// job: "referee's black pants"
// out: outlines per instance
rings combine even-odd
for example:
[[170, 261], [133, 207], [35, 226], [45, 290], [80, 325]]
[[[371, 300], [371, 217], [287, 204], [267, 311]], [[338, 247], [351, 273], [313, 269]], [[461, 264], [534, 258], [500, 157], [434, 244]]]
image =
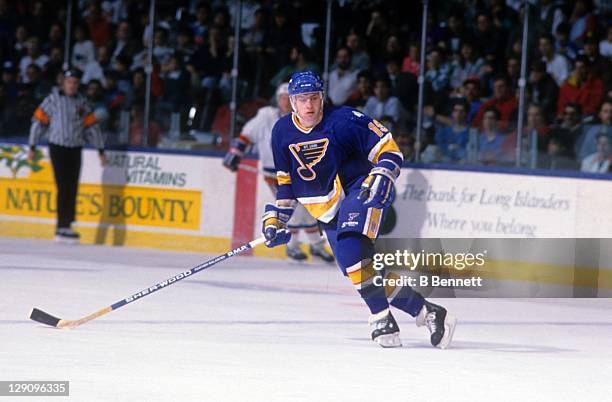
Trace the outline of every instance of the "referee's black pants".
[[50, 156], [53, 168], [57, 191], [56, 199], [57, 211], [57, 228], [69, 228], [71, 224], [75, 219], [76, 207], [76, 201], [81, 165], [81, 161], [82, 147], [66, 147], [53, 144], [49, 144]]

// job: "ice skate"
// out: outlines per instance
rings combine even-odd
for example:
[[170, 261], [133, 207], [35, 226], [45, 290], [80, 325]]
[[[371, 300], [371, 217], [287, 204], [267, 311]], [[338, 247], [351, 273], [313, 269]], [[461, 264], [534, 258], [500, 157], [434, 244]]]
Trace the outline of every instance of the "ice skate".
[[294, 260], [297, 261], [303, 261], [307, 259], [307, 255], [301, 250], [299, 246], [287, 246], [286, 253], [286, 254], [289, 258]]
[[426, 325], [431, 333], [430, 341], [433, 346], [443, 349], [447, 348], [451, 342], [454, 332], [457, 319], [455, 317], [447, 313], [447, 311], [444, 307], [425, 301], [423, 306], [420, 312], [416, 318], [416, 324], [418, 327]]
[[382, 347], [387, 348], [398, 347], [402, 346], [399, 336], [399, 328], [389, 309], [386, 309], [378, 313], [370, 316], [369, 320], [369, 324], [372, 331], [372, 339]]
[[80, 235], [76, 232], [70, 228], [58, 228], [55, 234], [55, 238], [56, 242], [60, 243], [69, 244], [79, 244]]
[[334, 256], [325, 249], [324, 242], [318, 242], [320, 243], [312, 244], [310, 246], [310, 254], [314, 257], [318, 257], [322, 259], [324, 261], [330, 263], [334, 261]]

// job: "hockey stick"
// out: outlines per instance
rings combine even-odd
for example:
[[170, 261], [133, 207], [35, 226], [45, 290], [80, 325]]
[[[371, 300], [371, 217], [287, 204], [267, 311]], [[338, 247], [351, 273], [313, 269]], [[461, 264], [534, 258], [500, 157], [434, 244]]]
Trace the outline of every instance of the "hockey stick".
[[65, 329], [72, 329], [126, 305], [173, 284], [194, 274], [210, 267], [220, 262], [258, 246], [266, 241], [264, 237], [261, 237], [228, 252], [222, 255], [216, 257], [177, 275], [171, 277], [154, 285], [93, 313], [77, 320], [66, 320], [55, 317], [37, 308], [32, 309], [30, 315], [30, 319], [53, 327]]

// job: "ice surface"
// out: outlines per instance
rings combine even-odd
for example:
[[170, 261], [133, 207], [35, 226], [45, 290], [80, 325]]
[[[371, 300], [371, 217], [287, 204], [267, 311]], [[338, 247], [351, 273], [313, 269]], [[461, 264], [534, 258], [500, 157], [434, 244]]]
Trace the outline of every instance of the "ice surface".
[[27, 319], [31, 307], [37, 307], [62, 318], [77, 319], [204, 261], [211, 256], [93, 246], [69, 246], [40, 241], [0, 238], [0, 380], [70, 380], [70, 398], [32, 398], [28, 400], [197, 401], [499, 401], [550, 400], [561, 401], [610, 400], [612, 377], [612, 299], [438, 299], [460, 319], [451, 350], [438, 350], [429, 346], [426, 329], [416, 327], [412, 318], [396, 312], [402, 330], [403, 348], [390, 350], [380, 348], [369, 339], [367, 312], [352, 287], [333, 265], [300, 264], [238, 256], [74, 330], [51, 329]]

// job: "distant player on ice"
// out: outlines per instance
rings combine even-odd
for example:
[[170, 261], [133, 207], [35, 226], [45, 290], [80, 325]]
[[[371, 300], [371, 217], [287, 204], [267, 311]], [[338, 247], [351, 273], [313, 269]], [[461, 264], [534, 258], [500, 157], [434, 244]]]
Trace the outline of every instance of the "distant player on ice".
[[[236, 171], [246, 150], [251, 146], [257, 147], [260, 163], [265, 180], [276, 197], [277, 182], [271, 145], [272, 128], [279, 118], [289, 113], [291, 109], [288, 92], [288, 84], [284, 83], [279, 86], [276, 93], [276, 99], [278, 107], [272, 106], [267, 106], [260, 108], [255, 116], [245, 124], [239, 137], [232, 140], [229, 151], [223, 161], [223, 165], [232, 171]], [[327, 262], [333, 262], [334, 258], [325, 248], [325, 239], [320, 235], [316, 220], [302, 206], [298, 206], [286, 226], [293, 236], [287, 245], [287, 256], [298, 261], [307, 259], [307, 255], [301, 250], [297, 235], [300, 230], [304, 230], [308, 241], [310, 254], [314, 257], [318, 257]]]
[[314, 73], [308, 71], [293, 74], [288, 90], [293, 112], [281, 118], [274, 126], [272, 133], [272, 146], [278, 184], [278, 190], [275, 204], [266, 204], [261, 226], [269, 248], [289, 242], [291, 237], [287, 225], [296, 207], [301, 204], [316, 218], [326, 234], [341, 270], [351, 280], [371, 312], [370, 321], [372, 339], [383, 347], [401, 347], [398, 326], [390, 310], [390, 305], [415, 317], [417, 326], [426, 325], [431, 333], [430, 339], [433, 346], [445, 348], [450, 344], [456, 321], [444, 308], [427, 301], [410, 287], [386, 287], [374, 285], [373, 279], [377, 273], [373, 267], [374, 244], [386, 208], [390, 206], [395, 196], [394, 183], [398, 176], [403, 159], [391, 134], [383, 125], [353, 108], [345, 107], [324, 108], [323, 81]]

